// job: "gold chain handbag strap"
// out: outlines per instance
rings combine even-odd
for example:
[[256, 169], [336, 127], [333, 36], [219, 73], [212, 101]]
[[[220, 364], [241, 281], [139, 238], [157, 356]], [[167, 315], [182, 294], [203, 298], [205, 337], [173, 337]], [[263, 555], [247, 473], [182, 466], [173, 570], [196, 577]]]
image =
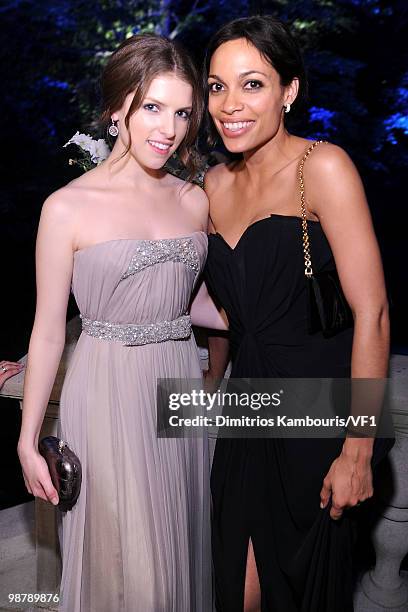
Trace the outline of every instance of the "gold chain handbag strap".
[[314, 142], [307, 150], [301, 160], [299, 166], [299, 179], [301, 202], [302, 230], [303, 248], [305, 268], [305, 274], [308, 278], [313, 275], [310, 250], [310, 244], [307, 221], [305, 199], [305, 190], [304, 185], [303, 170], [305, 162], [315, 147], [322, 143], [327, 143], [327, 141], [320, 140]]

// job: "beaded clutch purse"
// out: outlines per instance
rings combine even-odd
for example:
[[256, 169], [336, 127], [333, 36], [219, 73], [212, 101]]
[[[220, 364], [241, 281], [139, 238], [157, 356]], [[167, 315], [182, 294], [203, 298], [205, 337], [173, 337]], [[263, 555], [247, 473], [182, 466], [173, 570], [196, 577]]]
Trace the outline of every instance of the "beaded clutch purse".
[[54, 436], [48, 436], [41, 439], [39, 443], [39, 451], [46, 461], [53, 484], [57, 491], [59, 496], [59, 501], [58, 506], [61, 511], [71, 510], [78, 498], [80, 492], [82, 477], [82, 469], [81, 464], [78, 458], [65, 442]]

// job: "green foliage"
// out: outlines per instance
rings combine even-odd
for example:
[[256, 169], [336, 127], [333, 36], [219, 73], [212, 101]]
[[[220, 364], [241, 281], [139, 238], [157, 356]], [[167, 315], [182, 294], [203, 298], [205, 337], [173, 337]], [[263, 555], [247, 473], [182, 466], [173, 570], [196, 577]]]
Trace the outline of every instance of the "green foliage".
[[[261, 6], [264, 13], [271, 13], [289, 23], [305, 52], [310, 84], [310, 111], [293, 123], [293, 129], [304, 135], [329, 138], [346, 147], [364, 167], [380, 169], [390, 176], [394, 164], [407, 164], [405, 118], [408, 104], [401, 92], [407, 89], [404, 73], [404, 54], [398, 53], [399, 45], [403, 45], [407, 17], [398, 13], [393, 2], [370, 0], [279, 0], [256, 3], [207, 0], [100, 0], [96, 2], [81, 0], [61, 0], [57, 3], [41, 0], [15, 0], [2, 7], [3, 30], [11, 34], [2, 49], [0, 77], [9, 84], [3, 102], [6, 115], [17, 121], [27, 143], [35, 148], [39, 142], [46, 155], [52, 155], [77, 129], [100, 137], [96, 129], [99, 110], [99, 78], [102, 66], [113, 50], [127, 37], [139, 32], [156, 32], [181, 39], [198, 62], [202, 61], [205, 45], [212, 33], [225, 21], [247, 14], [250, 6], [254, 9]], [[393, 150], [398, 144], [400, 148], [397, 157]]]
[[[365, 179], [373, 212], [381, 231], [389, 236], [388, 253], [394, 253], [397, 244], [405, 242], [405, 211], [403, 170], [408, 165], [408, 88], [406, 38], [408, 15], [402, 2], [395, 0], [269, 0], [260, 3], [247, 0], [77, 0], [4, 0], [0, 8], [3, 38], [1, 47], [0, 80], [5, 85], [1, 101], [3, 146], [0, 154], [5, 178], [0, 187], [0, 206], [7, 216], [1, 227], [15, 238], [35, 234], [39, 209], [45, 196], [81, 171], [79, 166], [68, 166], [69, 153], [61, 147], [77, 130], [101, 137], [96, 128], [99, 111], [99, 78], [102, 66], [111, 52], [127, 37], [139, 32], [157, 32], [182, 41], [198, 63], [202, 62], [205, 47], [211, 35], [226, 21], [260, 11], [274, 15], [290, 24], [304, 51], [310, 86], [310, 100], [305, 112], [296, 119], [289, 113], [289, 127], [295, 133], [311, 138], [325, 138], [341, 145], [349, 151]], [[394, 272], [394, 295], [403, 290], [402, 273], [403, 262], [392, 257], [391, 268], [401, 267], [401, 273]], [[183, 170], [175, 159], [177, 170], [182, 177]]]

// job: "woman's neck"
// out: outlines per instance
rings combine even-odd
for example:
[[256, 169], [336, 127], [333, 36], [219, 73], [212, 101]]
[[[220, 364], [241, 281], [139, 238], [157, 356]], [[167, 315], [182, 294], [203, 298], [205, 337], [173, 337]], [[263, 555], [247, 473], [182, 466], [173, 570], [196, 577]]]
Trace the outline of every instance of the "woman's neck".
[[268, 141], [257, 149], [249, 151], [243, 152], [243, 160], [240, 165], [240, 170], [244, 172], [248, 181], [254, 184], [262, 183], [267, 177], [271, 177], [278, 172], [292, 160], [296, 155], [292, 142], [294, 137], [289, 134], [285, 129], [282, 124], [276, 134]]
[[129, 151], [125, 154], [125, 148], [120, 142], [116, 142], [108, 158], [100, 166], [110, 184], [114, 184], [125, 187], [156, 187], [163, 182], [168, 180], [168, 173], [163, 168], [153, 169], [144, 166], [137, 161]]

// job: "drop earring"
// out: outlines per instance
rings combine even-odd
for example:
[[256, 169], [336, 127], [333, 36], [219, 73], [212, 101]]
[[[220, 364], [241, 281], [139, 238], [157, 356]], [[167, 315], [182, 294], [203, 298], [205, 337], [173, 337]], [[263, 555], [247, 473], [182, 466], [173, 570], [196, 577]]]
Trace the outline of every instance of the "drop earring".
[[287, 103], [283, 106], [285, 106], [285, 113], [289, 113], [291, 109], [291, 104], [289, 103]]
[[113, 137], [115, 137], [117, 136], [119, 132], [118, 128], [115, 123], [115, 122], [112, 117], [111, 119], [112, 123], [109, 127], [108, 129], [108, 133]]

